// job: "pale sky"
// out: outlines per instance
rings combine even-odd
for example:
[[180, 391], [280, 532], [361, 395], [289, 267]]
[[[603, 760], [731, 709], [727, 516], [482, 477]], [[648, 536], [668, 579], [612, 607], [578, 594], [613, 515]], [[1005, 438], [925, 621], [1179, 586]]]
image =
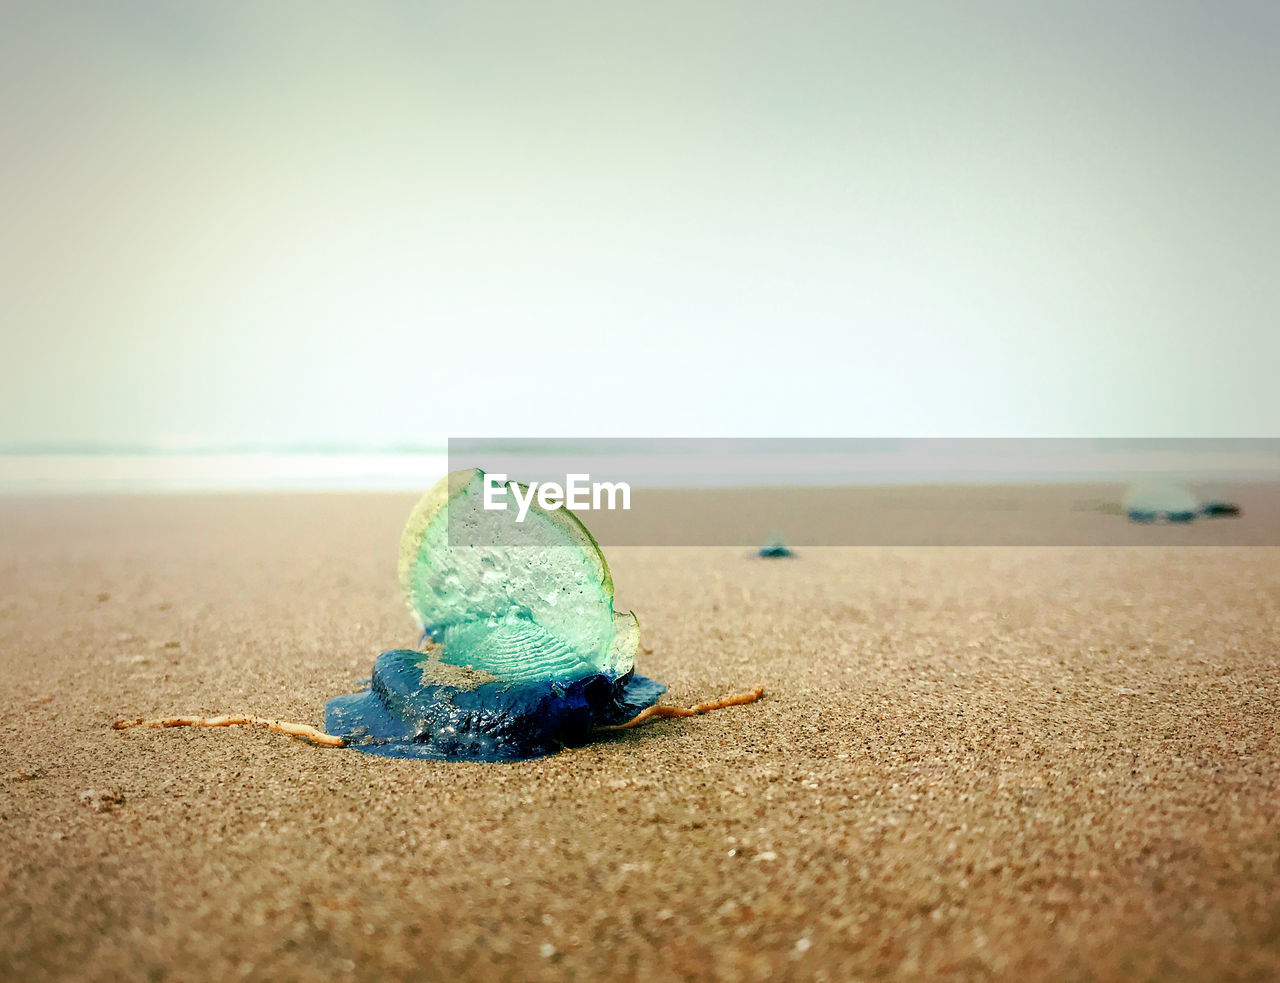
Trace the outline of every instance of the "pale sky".
[[1180, 2], [636, 2], [57, 2], [0, 7], [0, 331], [0, 445], [442, 444], [448, 436], [1275, 436], [1280, 427], [1280, 123], [1280, 3]]

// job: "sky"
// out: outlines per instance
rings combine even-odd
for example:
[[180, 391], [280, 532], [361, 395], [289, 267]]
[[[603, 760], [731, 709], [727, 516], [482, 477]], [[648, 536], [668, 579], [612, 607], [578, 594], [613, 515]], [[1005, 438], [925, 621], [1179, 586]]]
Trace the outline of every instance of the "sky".
[[0, 447], [438, 447], [459, 436], [1277, 436], [1280, 424], [1280, 76], [1273, 65], [1280, 6], [1270, 2], [1095, 2], [534, 2], [44, 2], [0, 7], [0, 333]]

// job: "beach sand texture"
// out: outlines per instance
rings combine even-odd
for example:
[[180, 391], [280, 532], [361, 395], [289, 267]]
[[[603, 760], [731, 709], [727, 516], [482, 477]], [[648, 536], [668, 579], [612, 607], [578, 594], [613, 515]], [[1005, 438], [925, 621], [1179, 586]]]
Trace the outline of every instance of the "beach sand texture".
[[[1141, 530], [1144, 543], [1196, 536], [1191, 547], [804, 549], [796, 560], [760, 561], [743, 548], [612, 548], [619, 607], [636, 609], [644, 630], [640, 670], [670, 684], [665, 702], [687, 704], [764, 684], [764, 701], [687, 720], [663, 721], [539, 761], [504, 766], [380, 759], [249, 729], [111, 731], [117, 716], [238, 711], [319, 724], [326, 698], [359, 688], [378, 652], [417, 641], [395, 582], [396, 542], [412, 496], [320, 494], [0, 499], [0, 978], [19, 980], [801, 980], [1194, 980], [1280, 979], [1280, 548], [1214, 546], [1230, 526]], [[1117, 516], [1073, 513], [1063, 521], [1122, 522]]]

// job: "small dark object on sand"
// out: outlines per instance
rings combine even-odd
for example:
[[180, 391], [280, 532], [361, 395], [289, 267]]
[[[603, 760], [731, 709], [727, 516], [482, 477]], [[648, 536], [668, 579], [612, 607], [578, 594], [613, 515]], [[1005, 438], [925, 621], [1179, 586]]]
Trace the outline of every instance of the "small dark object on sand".
[[1203, 515], [1211, 517], [1237, 517], [1242, 514], [1242, 510], [1238, 504], [1222, 501], [1207, 501], [1202, 506], [1201, 511]]

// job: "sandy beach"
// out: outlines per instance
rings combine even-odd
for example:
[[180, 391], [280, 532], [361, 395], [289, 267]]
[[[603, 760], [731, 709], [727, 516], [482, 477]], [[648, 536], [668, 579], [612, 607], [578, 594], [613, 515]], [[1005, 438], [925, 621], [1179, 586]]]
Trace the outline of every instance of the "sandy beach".
[[[694, 719], [664, 721], [534, 762], [493, 766], [383, 759], [252, 730], [111, 731], [118, 716], [238, 711], [319, 724], [326, 698], [359, 688], [378, 652], [417, 641], [395, 584], [396, 543], [413, 495], [189, 495], [0, 499], [0, 978], [16, 980], [800, 980], [1273, 980], [1280, 977], [1280, 548], [1226, 544], [1275, 541], [1276, 495], [1251, 499], [1239, 522], [1138, 530], [1134, 546], [804, 548], [794, 560], [762, 561], [740, 546], [609, 548], [620, 608], [634, 608], [645, 631], [640, 670], [669, 684], [665, 702], [685, 704], [764, 685], [765, 700]], [[1120, 517], [1062, 510], [1063, 522], [1121, 523]]]

